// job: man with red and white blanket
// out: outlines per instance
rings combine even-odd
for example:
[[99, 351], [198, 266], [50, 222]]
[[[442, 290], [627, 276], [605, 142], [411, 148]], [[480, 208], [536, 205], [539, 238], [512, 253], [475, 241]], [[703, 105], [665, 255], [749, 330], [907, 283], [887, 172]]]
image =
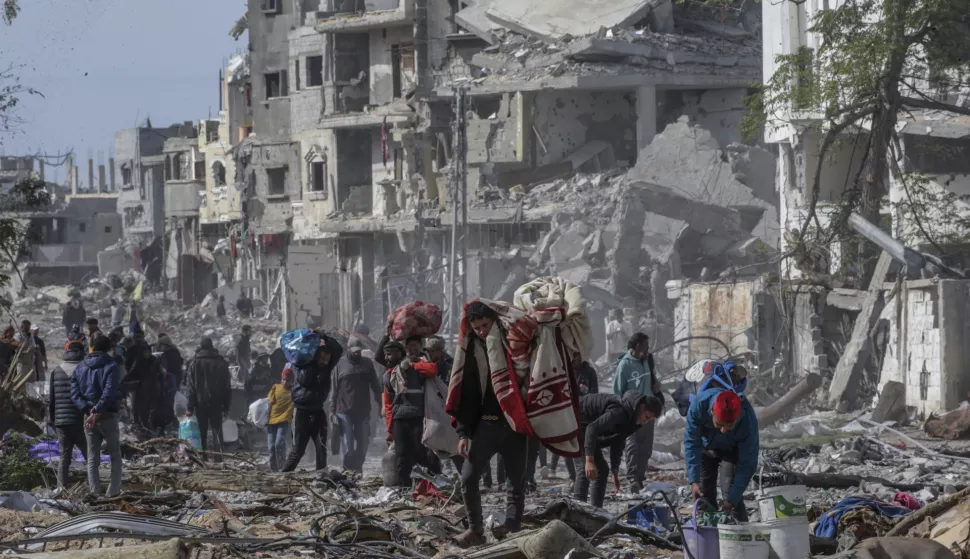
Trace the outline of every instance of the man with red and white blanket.
[[[529, 438], [535, 439], [557, 454], [570, 458], [580, 457], [580, 425], [578, 409], [578, 391], [574, 375], [570, 371], [572, 349], [565, 344], [566, 332], [582, 332], [566, 325], [570, 313], [565, 306], [541, 305], [521, 305], [529, 312], [502, 302], [477, 299], [467, 305], [461, 321], [459, 338], [449, 390], [446, 411], [452, 416], [460, 438], [459, 452], [465, 459], [461, 474], [462, 492], [470, 528], [457, 539], [458, 546], [466, 548], [485, 543], [479, 481], [492, 456], [500, 453], [508, 475], [506, 532], [519, 531], [524, 507]], [[556, 287], [576, 287], [556, 278], [542, 279], [563, 282]], [[587, 341], [579, 340], [584, 349]]]

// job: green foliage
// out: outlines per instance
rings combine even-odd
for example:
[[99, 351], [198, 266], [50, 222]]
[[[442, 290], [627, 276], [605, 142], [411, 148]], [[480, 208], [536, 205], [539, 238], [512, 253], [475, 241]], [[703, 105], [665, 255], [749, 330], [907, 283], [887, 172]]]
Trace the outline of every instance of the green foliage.
[[[26, 213], [41, 211], [47, 208], [51, 201], [45, 182], [37, 178], [29, 177], [20, 181], [8, 190], [0, 193], [0, 260], [13, 264], [17, 262], [17, 257], [30, 240], [25, 222], [21, 220], [21, 216]], [[9, 276], [0, 273], [0, 287], [5, 286], [9, 281]]]
[[40, 461], [32, 458], [29, 453], [31, 443], [18, 434], [14, 433], [5, 440], [0, 451], [0, 490], [9, 491], [31, 490], [45, 485], [45, 465]]
[[963, 245], [970, 243], [970, 212], [966, 209], [970, 203], [970, 195], [956, 193], [945, 189], [946, 184], [942, 182], [934, 182], [934, 177], [915, 173], [908, 173], [899, 177], [899, 182], [903, 190], [904, 195], [901, 200], [892, 204], [894, 210], [911, 229], [904, 240], [910, 244], [923, 244], [931, 242], [939, 247]]

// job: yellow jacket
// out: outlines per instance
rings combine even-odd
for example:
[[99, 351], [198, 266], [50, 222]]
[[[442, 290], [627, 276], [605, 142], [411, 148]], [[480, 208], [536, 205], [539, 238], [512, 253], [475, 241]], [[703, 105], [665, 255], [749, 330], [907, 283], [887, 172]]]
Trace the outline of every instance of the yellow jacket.
[[292, 418], [294, 406], [293, 405], [291, 391], [286, 389], [280, 384], [276, 384], [272, 386], [268, 396], [270, 406], [269, 419], [268, 424], [272, 425], [290, 422]]

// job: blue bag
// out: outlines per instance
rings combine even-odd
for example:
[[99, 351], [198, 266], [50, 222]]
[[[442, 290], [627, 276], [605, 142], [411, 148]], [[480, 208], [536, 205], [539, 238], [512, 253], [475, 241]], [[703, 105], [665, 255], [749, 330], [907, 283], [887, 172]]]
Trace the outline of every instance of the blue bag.
[[282, 334], [280, 340], [280, 346], [284, 354], [288, 361], [297, 365], [304, 365], [310, 362], [314, 357], [320, 345], [321, 338], [319, 334], [308, 329], [299, 329], [297, 330], [289, 331]]

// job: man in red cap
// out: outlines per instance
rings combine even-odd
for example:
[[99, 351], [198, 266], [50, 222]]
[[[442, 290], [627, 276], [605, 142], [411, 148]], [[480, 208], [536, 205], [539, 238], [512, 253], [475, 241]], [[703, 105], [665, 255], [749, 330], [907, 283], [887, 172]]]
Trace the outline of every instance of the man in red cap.
[[[759, 432], [757, 418], [749, 402], [733, 390], [722, 388], [711, 388], [698, 394], [691, 404], [687, 414], [687, 424], [684, 437], [687, 474], [694, 498], [703, 498], [712, 504], [720, 503], [719, 510], [731, 512], [738, 521], [747, 521], [747, 513], [743, 499], [746, 488], [757, 468], [759, 451]], [[722, 500], [717, 500], [718, 479], [720, 475]]]

